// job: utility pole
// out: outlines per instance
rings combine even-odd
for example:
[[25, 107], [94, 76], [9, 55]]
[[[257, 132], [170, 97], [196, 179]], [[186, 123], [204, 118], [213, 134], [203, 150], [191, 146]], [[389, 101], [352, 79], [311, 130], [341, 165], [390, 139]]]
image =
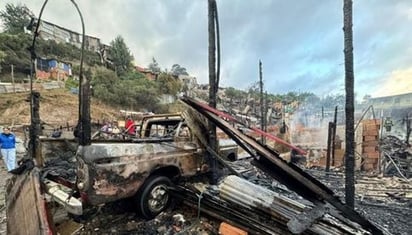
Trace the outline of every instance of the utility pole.
[[[261, 120], [261, 130], [265, 131], [265, 107], [263, 93], [263, 78], [262, 67], [262, 63], [260, 59], [259, 62], [259, 73], [260, 97], [260, 102]], [[262, 134], [261, 137], [261, 143], [264, 144], [266, 143], [266, 140], [264, 136]]]
[[15, 93], [16, 92], [15, 88], [14, 75], [14, 66], [15, 65], [11, 64], [11, 76], [12, 80], [13, 92]]
[[353, 53], [353, 43], [352, 20], [352, 0], [344, 0], [343, 14], [344, 16], [344, 25], [343, 29], [344, 33], [344, 48], [345, 70], [345, 85], [346, 97], [345, 108], [346, 120], [345, 137], [346, 141], [345, 152], [345, 202], [348, 207], [354, 208], [355, 200], [355, 183], [354, 185], [355, 177], [354, 173], [355, 161], [354, 154], [355, 150], [354, 133], [354, 76]]

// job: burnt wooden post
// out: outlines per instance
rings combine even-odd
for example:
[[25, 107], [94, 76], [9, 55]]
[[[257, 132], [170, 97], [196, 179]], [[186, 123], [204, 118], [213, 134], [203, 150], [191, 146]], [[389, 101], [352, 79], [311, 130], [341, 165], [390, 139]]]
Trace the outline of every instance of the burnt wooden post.
[[352, 0], [344, 0], [343, 12], [344, 18], [344, 25], [343, 29], [344, 33], [344, 48], [345, 70], [345, 91], [346, 95], [345, 106], [346, 125], [345, 138], [346, 142], [345, 151], [345, 199], [346, 205], [353, 209], [355, 202], [355, 179], [354, 172], [355, 162], [354, 151], [355, 147], [354, 136], [354, 74], [353, 51], [352, 11]]
[[411, 126], [412, 118], [408, 116], [410, 115], [408, 113], [405, 120], [406, 122], [406, 134], [405, 143], [409, 146], [410, 146], [409, 141], [410, 136], [411, 132]]
[[[216, 7], [216, 0], [208, 0], [208, 56], [209, 78], [209, 104], [212, 108], [216, 108], [217, 104], [217, 90], [218, 86], [216, 76], [216, 43], [215, 39], [216, 39], [215, 27]], [[209, 121], [209, 144], [212, 150], [216, 152], [218, 148], [217, 143], [216, 125]], [[212, 157], [210, 153], [210, 162], [212, 170], [211, 183], [213, 184], [217, 183], [216, 161], [213, 156]]]
[[337, 112], [338, 106], [335, 106], [334, 120], [333, 122], [332, 135], [331, 144], [332, 142], [331, 158], [332, 166], [335, 166], [335, 152], [336, 136], [337, 120]]
[[40, 93], [36, 91], [32, 91], [30, 94], [31, 108], [31, 123], [29, 131], [30, 135], [29, 146], [29, 153], [31, 154], [31, 158], [35, 158], [38, 164], [41, 165], [42, 163], [41, 155], [40, 150], [40, 143], [38, 139], [38, 136], [42, 134], [40, 115], [39, 110], [40, 112]]
[[84, 59], [83, 55], [85, 44], [85, 40], [86, 38], [85, 33], [85, 29], [83, 17], [79, 9], [77, 4], [73, 1], [72, 2], [76, 8], [79, 14], [81, 20], [82, 28], [82, 39], [80, 64], [79, 85], [79, 118], [78, 123], [76, 127], [79, 141], [79, 144], [84, 146], [91, 144], [91, 128], [90, 107], [90, 77], [89, 72], [87, 77], [83, 76], [83, 59]]
[[332, 142], [333, 124], [332, 122], [329, 122], [328, 126], [328, 130], [327, 147], [326, 164], [325, 171], [328, 172], [330, 171], [331, 153], [331, 149], [333, 144]]
[[[260, 102], [261, 120], [261, 130], [265, 131], [265, 109], [263, 93], [263, 80], [262, 67], [262, 63], [259, 59], [259, 77], [260, 95]], [[266, 143], [266, 139], [264, 135], [261, 135], [261, 143], [264, 144]]]

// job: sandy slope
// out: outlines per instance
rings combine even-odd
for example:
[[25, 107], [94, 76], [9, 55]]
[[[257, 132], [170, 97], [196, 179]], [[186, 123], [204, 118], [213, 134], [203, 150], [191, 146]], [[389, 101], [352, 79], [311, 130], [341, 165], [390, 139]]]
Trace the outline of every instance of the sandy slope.
[[[78, 96], [62, 89], [58, 89], [56, 90], [45, 90], [40, 92], [41, 96], [40, 105], [40, 117], [43, 122], [52, 125], [64, 125], [68, 123], [71, 125], [77, 123], [78, 117]], [[0, 94], [0, 125], [9, 125], [30, 124], [30, 104], [27, 100], [29, 93], [17, 93], [15, 94]], [[93, 99], [91, 100], [91, 117], [93, 121], [101, 120], [115, 120], [119, 114], [119, 110], [103, 104]]]

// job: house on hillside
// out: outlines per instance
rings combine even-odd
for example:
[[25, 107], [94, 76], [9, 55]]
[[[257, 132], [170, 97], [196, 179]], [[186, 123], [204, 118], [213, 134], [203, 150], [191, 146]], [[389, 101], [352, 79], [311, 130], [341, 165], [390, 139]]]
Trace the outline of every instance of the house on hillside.
[[[68, 43], [73, 45], [77, 47], [77, 48], [81, 48], [82, 40], [82, 34], [65, 28], [49, 22], [42, 20], [39, 26], [38, 33], [39, 37], [45, 40], [53, 40], [59, 43]], [[85, 49], [96, 52], [100, 52], [102, 48], [108, 47], [102, 44], [99, 38], [87, 35], [85, 35]], [[38, 19], [33, 16], [27, 28], [28, 32], [32, 33], [36, 30]]]
[[39, 79], [43, 80], [47, 80], [52, 79], [50, 80], [65, 81], [70, 76], [72, 76], [71, 64], [59, 61], [55, 59], [51, 59], [37, 58], [36, 63], [36, 78]]
[[155, 73], [149, 69], [141, 67], [136, 65], [135, 68], [136, 71], [144, 75], [148, 80], [152, 80], [153, 81], [157, 79], [158, 74], [156, 73]]

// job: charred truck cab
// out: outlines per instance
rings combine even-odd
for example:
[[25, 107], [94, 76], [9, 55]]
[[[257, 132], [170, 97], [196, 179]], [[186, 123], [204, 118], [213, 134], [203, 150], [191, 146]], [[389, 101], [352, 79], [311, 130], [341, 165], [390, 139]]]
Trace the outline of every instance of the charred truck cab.
[[134, 198], [136, 209], [146, 218], [152, 218], [158, 214], [167, 207], [170, 199], [167, 188], [182, 177], [189, 177], [199, 173], [205, 172], [208, 168], [204, 157], [205, 153], [203, 149], [180, 114], [165, 114], [161, 115], [151, 115], [143, 118], [140, 129], [140, 138], [134, 139], [127, 143], [112, 142], [94, 143], [84, 146], [79, 146], [76, 156], [78, 165], [77, 170], [77, 186], [84, 200], [92, 205], [96, 205], [130, 197]]

